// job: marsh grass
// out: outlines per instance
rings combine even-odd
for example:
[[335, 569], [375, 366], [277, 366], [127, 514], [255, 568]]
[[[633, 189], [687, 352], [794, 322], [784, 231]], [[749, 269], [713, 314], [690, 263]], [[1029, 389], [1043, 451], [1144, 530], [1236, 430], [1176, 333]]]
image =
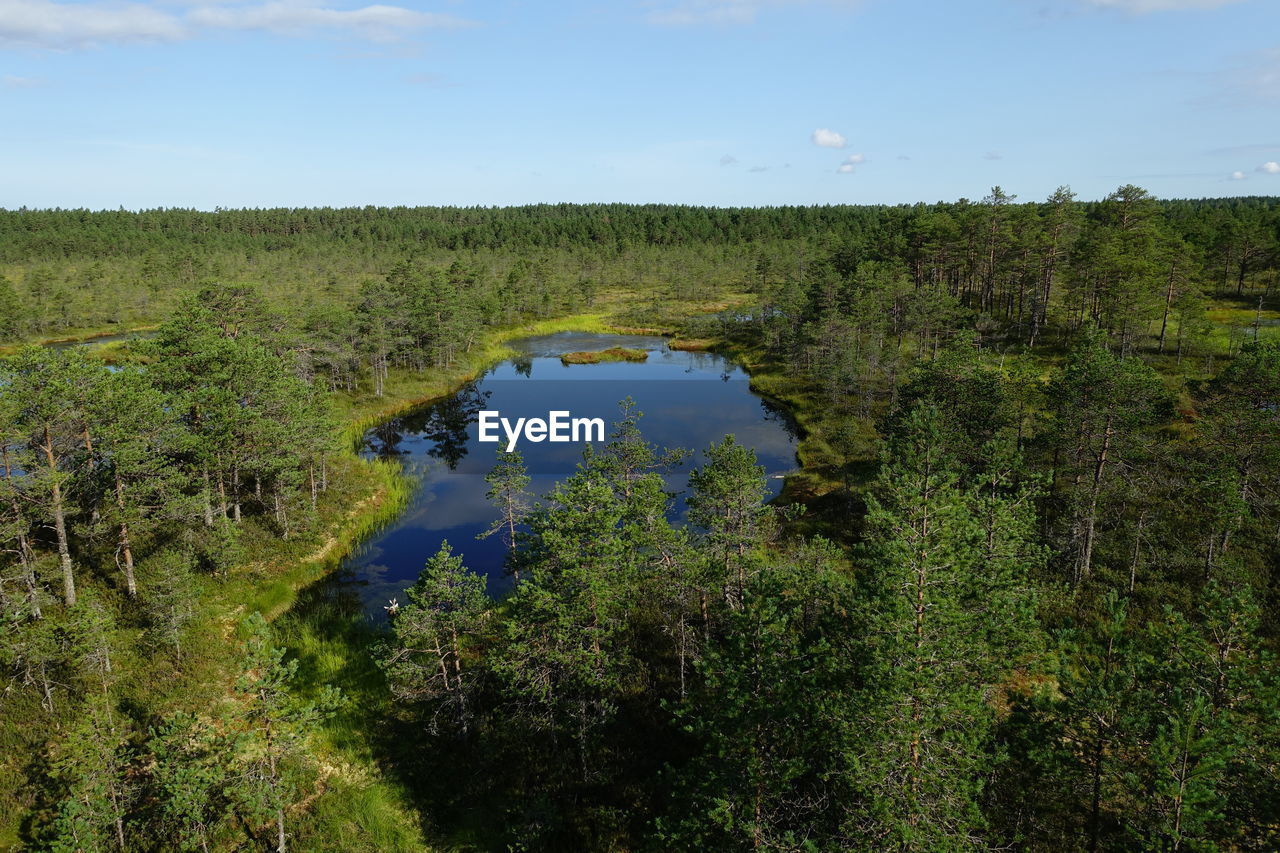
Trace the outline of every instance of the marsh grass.
[[683, 339], [679, 338], [673, 338], [667, 341], [667, 347], [672, 350], [677, 351], [685, 351], [694, 352], [709, 351], [715, 348], [716, 342], [714, 339], [706, 338], [687, 338]]
[[648, 351], [641, 349], [632, 349], [620, 347], [614, 347], [599, 351], [581, 351], [562, 354], [559, 358], [564, 365], [583, 364], [593, 364], [607, 362], [642, 362], [648, 359]]

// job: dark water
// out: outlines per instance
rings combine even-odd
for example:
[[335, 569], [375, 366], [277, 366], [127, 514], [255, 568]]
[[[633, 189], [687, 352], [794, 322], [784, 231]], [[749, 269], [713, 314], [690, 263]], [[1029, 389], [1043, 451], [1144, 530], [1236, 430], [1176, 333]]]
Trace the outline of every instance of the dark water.
[[155, 336], [156, 332], [152, 330], [139, 330], [99, 336], [85, 339], [53, 342], [45, 345], [52, 349], [65, 349], [83, 346], [91, 347], [124, 341], [131, 341], [147, 339]]
[[[399, 458], [418, 484], [413, 500], [398, 520], [360, 547], [331, 579], [334, 594], [357, 595], [367, 613], [381, 618], [384, 605], [394, 596], [405, 602], [404, 590], [414, 582], [425, 561], [446, 538], [470, 569], [488, 575], [490, 594], [499, 595], [510, 586], [503, 570], [504, 547], [499, 536], [476, 540], [498, 515], [485, 498], [485, 475], [492, 468], [501, 444], [479, 442], [478, 412], [494, 409], [513, 422], [518, 417], [547, 418], [549, 410], [566, 410], [574, 417], [603, 418], [607, 438], [619, 416], [619, 401], [630, 396], [643, 414], [639, 426], [646, 439], [662, 448], [682, 447], [700, 451], [728, 434], [755, 449], [774, 495], [782, 487], [781, 475], [795, 468], [795, 434], [787, 417], [749, 390], [746, 372], [717, 354], [668, 351], [663, 338], [566, 333], [512, 342], [520, 357], [502, 364], [449, 399], [390, 420], [365, 434], [365, 454]], [[573, 471], [585, 443], [534, 443], [522, 438], [518, 444], [532, 479], [529, 491], [541, 495]], [[615, 346], [649, 350], [648, 361], [564, 366], [557, 356], [566, 352], [604, 349]], [[668, 475], [669, 488], [684, 491], [690, 469], [703, 463], [701, 451]], [[683, 513], [683, 501], [677, 500], [677, 516]]]

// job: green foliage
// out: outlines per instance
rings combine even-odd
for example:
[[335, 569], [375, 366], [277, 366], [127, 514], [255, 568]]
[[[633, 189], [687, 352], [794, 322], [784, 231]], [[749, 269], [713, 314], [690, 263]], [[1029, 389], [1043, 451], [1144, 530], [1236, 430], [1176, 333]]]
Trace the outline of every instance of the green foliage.
[[18, 295], [11, 282], [0, 274], [0, 341], [12, 340], [18, 337], [24, 330], [22, 305]]
[[477, 677], [467, 659], [469, 650], [483, 630], [488, 601], [485, 591], [485, 577], [464, 570], [461, 557], [454, 557], [446, 541], [427, 563], [414, 586], [408, 590], [408, 604], [400, 606], [393, 605], [391, 616], [394, 639], [379, 661], [386, 673], [389, 689], [398, 701], [424, 704], [428, 710], [425, 716], [433, 732], [442, 727], [466, 731], [471, 713], [469, 706], [476, 688]]
[[497, 463], [485, 477], [489, 487], [485, 496], [499, 512], [499, 516], [476, 538], [486, 538], [498, 532], [506, 546], [508, 567], [517, 581], [521, 578], [515, 547], [518, 536], [518, 528], [530, 512], [526, 490], [530, 480], [520, 452], [499, 450], [497, 454]]
[[675, 721], [700, 745], [695, 757], [670, 776], [675, 784], [669, 815], [658, 820], [657, 837], [664, 845], [681, 849], [802, 849], [806, 840], [834, 836], [828, 804], [843, 792], [836, 758], [841, 742], [836, 725], [849, 698], [843, 687], [851, 669], [846, 628], [852, 590], [840, 569], [839, 549], [820, 539], [770, 563], [747, 581], [741, 605], [729, 613], [696, 667], [701, 682], [675, 709]]
[[1058, 460], [1054, 493], [1064, 506], [1058, 515], [1063, 523], [1064, 552], [1070, 557], [1070, 581], [1077, 586], [1090, 579], [1099, 535], [1099, 518], [1111, 507], [1131, 499], [1133, 479], [1119, 477], [1116, 471], [1139, 465], [1151, 444], [1153, 428], [1168, 416], [1169, 398], [1159, 377], [1149, 366], [1136, 359], [1119, 357], [1108, 351], [1097, 334], [1086, 334], [1072, 351], [1062, 372], [1051, 384], [1047, 393], [1055, 405], [1054, 420], [1047, 437]]
[[[104, 347], [16, 350], [0, 374], [0, 665], [5, 677], [0, 735], [0, 843], [68, 849], [423, 849], [419, 823], [443, 846], [501, 849], [1275, 849], [1280, 726], [1274, 673], [1278, 358], [1273, 333], [1277, 206], [1273, 198], [1161, 202], [1127, 185], [1099, 203], [1079, 203], [1065, 186], [1041, 203], [1022, 203], [998, 186], [978, 203], [740, 210], [644, 205], [226, 211], [0, 211], [0, 339], [102, 332], [161, 322], [153, 339]], [[753, 454], [730, 436], [709, 448], [690, 480], [688, 524], [678, 524], [663, 473], [679, 456], [649, 446], [628, 403], [610, 441], [532, 509], [519, 456], [502, 454], [488, 482], [517, 586], [498, 603], [448, 549], [434, 556], [383, 634], [331, 601], [292, 610], [277, 633], [255, 615], [246, 622], [243, 661], [232, 649], [240, 612], [278, 614], [356, 537], [404, 505], [407, 486], [389, 465], [359, 463], [345, 449], [381, 413], [445, 392], [502, 356], [506, 336], [621, 323], [688, 333], [742, 358], [761, 387], [793, 409], [804, 466], [772, 507]], [[358, 698], [330, 719], [332, 681]], [[384, 669], [367, 651], [385, 642]]]
[[900, 420], [868, 508], [868, 544], [860, 560], [864, 588], [860, 632], [864, 639], [863, 695], [852, 713], [848, 772], [857, 793], [845, 822], [846, 830], [872, 848], [914, 850], [959, 849], [977, 845], [984, 822], [979, 805], [983, 781], [998, 764], [992, 738], [995, 719], [992, 695], [997, 684], [1013, 671], [1034, 641], [1028, 562], [1023, 551], [1028, 526], [1017, 519], [1031, 508], [1024, 502], [986, 511], [1001, 520], [984, 530], [979, 508], [960, 485], [960, 469], [937, 407], [921, 404]]
[[298, 776], [286, 762], [303, 757], [305, 743], [323, 718], [334, 710], [341, 701], [341, 694], [335, 688], [327, 687], [315, 701], [305, 701], [289, 691], [289, 686], [297, 671], [297, 661], [285, 658], [286, 650], [273, 646], [270, 629], [262, 615], [254, 612], [247, 621], [246, 658], [235, 688], [240, 700], [230, 720], [239, 753], [240, 766], [229, 792], [234, 807], [252, 826], [271, 821], [278, 849], [285, 849], [287, 835], [285, 810], [300, 794]]

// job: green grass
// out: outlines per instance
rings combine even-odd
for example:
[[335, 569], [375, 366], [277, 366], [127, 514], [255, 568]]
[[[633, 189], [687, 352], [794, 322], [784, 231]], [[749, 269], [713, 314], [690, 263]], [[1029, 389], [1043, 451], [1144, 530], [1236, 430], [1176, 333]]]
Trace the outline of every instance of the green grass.
[[673, 338], [667, 341], [668, 348], [675, 351], [684, 351], [695, 352], [708, 351], [714, 349], [716, 345], [716, 340], [708, 338]]
[[581, 351], [562, 354], [560, 358], [563, 364], [567, 365], [578, 364], [593, 364], [607, 362], [642, 362], [647, 360], [648, 354], [647, 350], [618, 347], [614, 347], [599, 351]]
[[[45, 345], [69, 343], [92, 343], [94, 339], [154, 330], [157, 326], [152, 324], [126, 326], [110, 325], [64, 329], [55, 336], [30, 336], [24, 340], [15, 342], [11, 341], [0, 345], [0, 355], [11, 355], [24, 345]], [[106, 348], [113, 344], [98, 345]]]
[[293, 690], [311, 698], [330, 685], [341, 689], [345, 701], [311, 742], [311, 753], [325, 776], [325, 789], [306, 817], [298, 838], [298, 848], [312, 850], [423, 850], [427, 848], [410, 793], [404, 784], [379, 768], [390, 746], [388, 720], [393, 709], [382, 673], [368, 651], [380, 638], [379, 631], [364, 618], [359, 602], [333, 601], [319, 587], [302, 591], [302, 604], [275, 621], [276, 634], [299, 664]]

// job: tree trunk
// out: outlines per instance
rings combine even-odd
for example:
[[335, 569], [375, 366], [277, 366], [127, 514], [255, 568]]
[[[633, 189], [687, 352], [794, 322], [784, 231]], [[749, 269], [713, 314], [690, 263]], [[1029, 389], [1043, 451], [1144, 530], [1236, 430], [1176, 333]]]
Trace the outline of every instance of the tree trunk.
[[211, 490], [210, 479], [207, 466], [202, 469], [202, 475], [204, 486], [203, 492], [204, 498], [204, 521], [206, 527], [213, 527], [213, 512]]
[[288, 521], [287, 510], [282, 499], [280, 487], [278, 481], [274, 485], [272, 490], [275, 515], [277, 523], [281, 528], [282, 532], [282, 538], [286, 540], [290, 539], [290, 530]]
[[1158, 346], [1158, 354], [1163, 354], [1165, 346], [1167, 327], [1167, 323], [1170, 313], [1174, 289], [1176, 270], [1176, 263], [1171, 268], [1168, 280], [1166, 295]]
[[130, 542], [128, 526], [124, 518], [125, 506], [123, 484], [118, 472], [115, 477], [115, 490], [117, 506], [121, 514], [119, 545], [124, 559], [123, 570], [125, 575], [127, 592], [130, 598], [136, 597], [136, 584], [133, 559]]
[[218, 483], [219, 505], [219, 511], [221, 518], [225, 521], [229, 520], [229, 511], [228, 500], [225, 482], [224, 470], [221, 466], [221, 461], [219, 458]]
[[233, 465], [232, 470], [231, 495], [233, 520], [238, 524], [242, 521], [240, 494], [240, 482], [239, 469], [238, 465]]
[[[28, 601], [34, 618], [39, 619], [43, 617], [39, 602], [39, 589], [35, 571], [34, 554], [27, 539], [24, 520], [18, 500], [14, 498], [11, 503], [11, 507], [17, 528], [18, 558], [22, 573], [24, 583], [27, 588]], [[5, 481], [12, 481], [12, 474], [7, 447], [0, 447], [0, 455], [2, 455]]]
[[1112, 427], [1113, 419], [1109, 413], [1104, 431], [1104, 440], [1095, 468], [1090, 491], [1090, 502], [1088, 512], [1084, 521], [1085, 527], [1084, 538], [1077, 570], [1077, 584], [1088, 578], [1091, 572], [1091, 561], [1095, 538], [1097, 507], [1103, 474], [1107, 461], [1113, 431]]
[[1090, 838], [1089, 849], [1090, 853], [1095, 853], [1099, 850], [1101, 810], [1101, 790], [1105, 759], [1105, 742], [1100, 733], [1095, 742], [1093, 752], [1092, 785], [1090, 811]]
[[[270, 778], [270, 785], [274, 794], [279, 784], [276, 766], [276, 760], [270, 724], [266, 728], [266, 749]], [[277, 853], [287, 853], [284, 807], [280, 805], [276, 810], [277, 844], [276, 849]]]
[[68, 606], [74, 606], [77, 600], [74, 573], [68, 544], [61, 488], [57, 480], [57, 464], [53, 451], [50, 431], [47, 424], [44, 429], [44, 443], [42, 447], [52, 479], [51, 490], [52, 510], [60, 563], [64, 582], [64, 598]]

